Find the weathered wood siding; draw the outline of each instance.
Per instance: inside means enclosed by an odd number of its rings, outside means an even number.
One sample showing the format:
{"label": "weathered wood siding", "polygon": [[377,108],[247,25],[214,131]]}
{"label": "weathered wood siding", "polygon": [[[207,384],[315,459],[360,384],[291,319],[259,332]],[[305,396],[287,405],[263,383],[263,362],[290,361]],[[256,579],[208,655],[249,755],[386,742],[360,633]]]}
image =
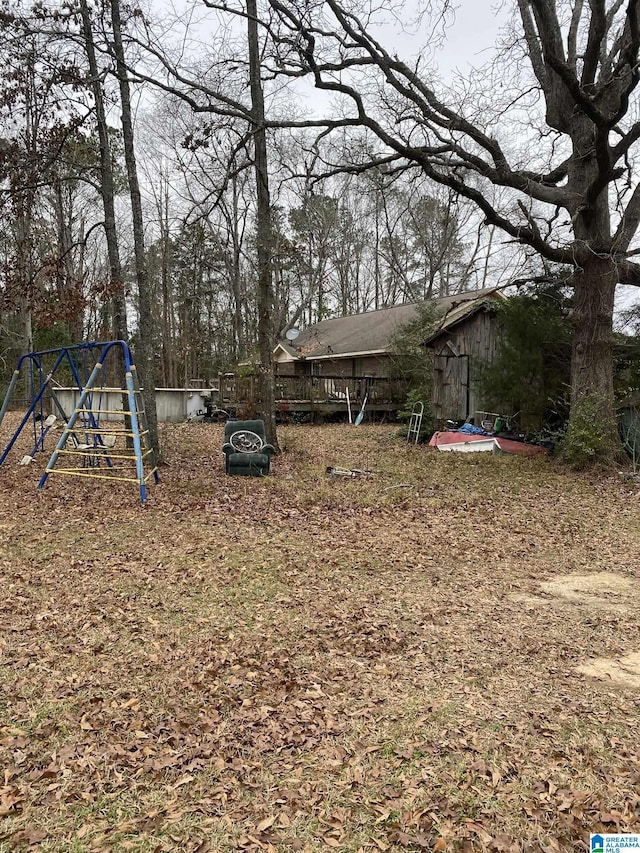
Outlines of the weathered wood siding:
{"label": "weathered wood siding", "polygon": [[435,425],[439,426],[448,418],[460,419],[477,416],[476,413],[487,409],[479,387],[479,377],[482,366],[492,362],[498,348],[497,321],[493,311],[484,310],[463,321],[452,329],[444,332],[432,344],[434,355],[433,382],[433,410]]}
{"label": "weathered wood siding", "polygon": [[390,376],[391,364],[390,357],[383,355],[373,355],[354,358],[350,357],[342,357],[319,359],[315,360],[311,358],[295,362],[280,362],[276,364],[277,375],[282,376],[324,376],[359,377],[366,376],[376,378],[386,378]]}

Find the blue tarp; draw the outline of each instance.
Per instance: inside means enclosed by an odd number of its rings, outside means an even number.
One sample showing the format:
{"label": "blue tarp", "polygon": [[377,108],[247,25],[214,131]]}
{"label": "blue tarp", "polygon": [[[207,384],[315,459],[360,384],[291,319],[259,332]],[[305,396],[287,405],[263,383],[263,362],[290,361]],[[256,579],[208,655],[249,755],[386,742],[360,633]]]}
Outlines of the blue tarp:
{"label": "blue tarp", "polygon": [[459,427],[457,431],[467,435],[492,435],[485,430],[470,423],[466,423]]}

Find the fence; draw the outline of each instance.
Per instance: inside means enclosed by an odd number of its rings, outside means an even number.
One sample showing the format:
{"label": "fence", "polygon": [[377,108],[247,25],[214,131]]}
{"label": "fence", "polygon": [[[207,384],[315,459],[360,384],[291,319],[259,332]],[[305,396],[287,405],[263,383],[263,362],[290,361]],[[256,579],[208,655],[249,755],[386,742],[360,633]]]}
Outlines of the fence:
{"label": "fence", "polygon": [[[368,377],[329,376],[276,376],[275,391],[277,401],[333,403],[347,400],[347,394],[354,404],[361,403],[367,396],[369,405],[401,403],[405,398],[407,390],[406,382],[400,379]],[[227,403],[245,403],[257,400],[257,377],[252,375],[244,377],[226,375],[220,378],[219,388],[221,408]]]}

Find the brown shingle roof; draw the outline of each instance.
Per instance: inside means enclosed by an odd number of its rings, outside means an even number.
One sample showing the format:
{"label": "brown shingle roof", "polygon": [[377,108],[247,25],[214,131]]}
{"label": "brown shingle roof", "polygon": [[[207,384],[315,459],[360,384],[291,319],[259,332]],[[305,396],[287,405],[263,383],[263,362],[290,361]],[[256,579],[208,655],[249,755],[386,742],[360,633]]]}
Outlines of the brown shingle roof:
{"label": "brown shingle roof", "polygon": [[[394,336],[399,327],[413,320],[416,316],[418,304],[410,303],[354,315],[325,320],[304,329],[294,341],[281,340],[278,345],[294,359],[325,359],[339,357],[352,357],[385,352],[389,350]],[[435,300],[439,309],[447,314],[461,305],[484,299],[495,293],[497,288],[487,288],[482,290],[465,292]]]}
{"label": "brown shingle roof", "polygon": [[437,327],[424,343],[428,345],[432,344],[438,337],[450,331],[458,325],[493,303],[494,309],[496,300],[506,299],[499,289],[493,289],[483,295],[467,302],[463,302],[455,305],[445,313]]}

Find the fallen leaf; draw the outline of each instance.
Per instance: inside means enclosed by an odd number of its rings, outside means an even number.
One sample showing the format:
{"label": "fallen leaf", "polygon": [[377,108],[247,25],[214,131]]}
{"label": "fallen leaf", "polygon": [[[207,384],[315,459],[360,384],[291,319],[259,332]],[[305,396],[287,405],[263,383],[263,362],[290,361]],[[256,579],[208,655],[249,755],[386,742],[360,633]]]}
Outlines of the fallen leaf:
{"label": "fallen leaf", "polygon": [[275,816],[271,816],[264,819],[257,824],[256,829],[257,832],[260,833],[264,832],[265,830],[272,826],[275,821]]}

